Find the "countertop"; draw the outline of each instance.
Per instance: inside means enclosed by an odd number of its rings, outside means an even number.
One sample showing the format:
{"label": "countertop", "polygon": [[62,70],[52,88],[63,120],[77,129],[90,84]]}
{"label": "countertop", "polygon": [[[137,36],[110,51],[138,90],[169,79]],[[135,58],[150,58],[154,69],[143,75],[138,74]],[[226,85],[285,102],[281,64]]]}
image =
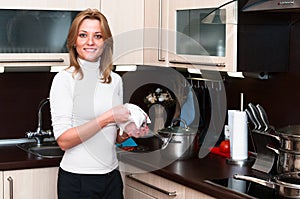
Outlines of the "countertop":
{"label": "countertop", "polygon": [[34,168],[49,167],[53,167],[58,166],[61,160],[61,158],[43,158],[36,156],[21,149],[16,146],[17,145],[11,144],[13,145],[0,145],[0,170],[3,171],[8,170],[27,169]]}
{"label": "countertop", "polygon": [[[177,160],[162,168],[153,169],[156,161],[162,161],[158,159],[154,160],[145,158],[136,158],[135,154],[130,154],[124,153],[124,155],[119,155],[119,160],[127,162],[136,166],[152,168],[151,172],[163,177],[199,191],[218,198],[245,198],[245,196],[236,192],[218,187],[205,182],[203,180],[215,179],[219,179],[231,177],[236,173],[241,174],[253,174],[254,171],[248,166],[230,165],[226,163],[226,158],[213,154],[208,154],[205,158],[199,159],[197,157],[185,160]],[[54,167],[59,165],[61,158],[42,158],[28,153],[19,148],[15,145],[8,145],[2,146],[1,144],[0,148],[1,152],[0,161],[0,170],[4,171],[6,170],[27,169],[45,167]],[[139,157],[144,157],[141,153]]]}
{"label": "countertop", "polygon": [[227,164],[226,158],[221,156],[209,153],[206,157],[200,159],[196,157],[184,160],[177,160],[162,168],[157,168],[157,164],[158,166],[164,160],[160,158],[148,158],[150,157],[143,158],[142,156],[131,154],[125,154],[124,157],[120,156],[120,160],[130,164],[152,172],[153,173],[165,178],[183,185],[194,189],[217,198],[226,198],[237,199],[252,198],[240,193],[227,189],[213,185],[204,181],[211,180],[228,178],[232,178],[234,174],[251,175],[256,175],[261,173],[252,169],[251,168],[252,164],[248,164],[247,166],[243,166],[230,164]]}

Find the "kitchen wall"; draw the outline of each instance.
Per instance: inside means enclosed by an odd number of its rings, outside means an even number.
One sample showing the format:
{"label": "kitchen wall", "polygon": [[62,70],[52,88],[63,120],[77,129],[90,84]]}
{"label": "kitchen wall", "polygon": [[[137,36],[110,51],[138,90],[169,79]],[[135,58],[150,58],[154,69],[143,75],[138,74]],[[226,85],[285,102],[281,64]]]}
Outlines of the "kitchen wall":
{"label": "kitchen wall", "polygon": [[299,104],[300,92],[297,90],[300,90],[300,73],[296,72],[291,72],[285,73],[270,74],[270,80],[264,80],[253,78],[240,79],[238,78],[227,78],[225,81],[226,92],[227,96],[228,106],[229,109],[239,109],[240,103],[240,93],[243,92],[244,94],[244,102],[245,106],[250,102],[255,104],[259,103],[265,108],[268,115],[271,124],[278,128],[291,124],[300,124],[300,102]]}
{"label": "kitchen wall", "polygon": [[[54,73],[48,73],[44,72],[40,73],[36,72],[27,72],[23,73],[4,73],[0,74],[0,139],[9,138],[20,138],[24,137],[27,131],[36,131],[38,118],[37,120],[38,107],[39,103],[42,99],[47,98]],[[49,106],[45,106],[45,109],[43,110],[44,122],[43,126],[45,130],[51,128],[50,121]]]}
{"label": "kitchen wall", "polygon": [[[240,103],[240,93],[244,92],[244,103],[246,106],[249,102],[261,104],[269,115],[270,123],[277,128],[291,124],[300,124],[300,91],[300,73],[294,72],[284,73],[270,74],[270,79],[264,80],[253,78],[247,78],[243,79],[226,77],[224,82],[226,89],[227,101],[229,109],[239,109]],[[0,139],[9,138],[20,138],[25,136],[25,132],[37,130],[37,119],[38,105],[40,101],[48,96],[51,83],[55,73],[26,73],[6,73],[0,74],[0,111]],[[44,121],[43,129],[47,129],[51,128],[50,122],[49,106],[45,106],[43,111]]]}

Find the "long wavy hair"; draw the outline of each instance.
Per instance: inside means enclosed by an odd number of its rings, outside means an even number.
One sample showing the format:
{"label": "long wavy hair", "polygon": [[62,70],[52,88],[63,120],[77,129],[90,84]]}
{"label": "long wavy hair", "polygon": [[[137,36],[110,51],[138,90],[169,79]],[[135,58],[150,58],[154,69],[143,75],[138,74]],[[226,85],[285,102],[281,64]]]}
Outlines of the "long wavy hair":
{"label": "long wavy hair", "polygon": [[110,74],[113,68],[112,62],[113,50],[113,41],[112,36],[106,17],[100,12],[96,9],[91,9],[89,8],[85,10],[77,14],[77,15],[73,21],[69,30],[67,41],[67,47],[69,51],[70,59],[70,64],[69,68],[73,66],[75,69],[73,73],[73,77],[78,74],[81,80],[84,75],[80,66],[77,59],[78,54],[74,46],[78,37],[79,27],[84,19],[95,19],[99,20],[103,38],[104,40],[104,47],[103,52],[101,56],[100,65],[99,67],[102,74],[101,79],[104,83],[111,83],[111,78]]}

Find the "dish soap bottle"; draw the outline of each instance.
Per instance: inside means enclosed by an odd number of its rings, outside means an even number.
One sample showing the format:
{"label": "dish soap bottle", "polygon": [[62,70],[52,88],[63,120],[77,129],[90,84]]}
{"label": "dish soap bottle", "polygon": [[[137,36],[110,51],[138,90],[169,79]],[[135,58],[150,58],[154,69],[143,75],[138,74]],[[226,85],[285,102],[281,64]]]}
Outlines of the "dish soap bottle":
{"label": "dish soap bottle", "polygon": [[218,39],[217,48],[216,46],[217,56],[224,57],[225,55],[225,51],[224,42],[221,38],[219,41]]}

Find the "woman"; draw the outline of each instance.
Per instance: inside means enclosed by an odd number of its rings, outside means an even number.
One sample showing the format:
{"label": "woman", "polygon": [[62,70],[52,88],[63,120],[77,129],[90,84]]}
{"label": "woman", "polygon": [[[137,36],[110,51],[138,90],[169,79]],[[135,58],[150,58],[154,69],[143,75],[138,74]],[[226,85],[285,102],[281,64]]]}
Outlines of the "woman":
{"label": "woman", "polygon": [[122,81],[121,77],[112,71],[112,54],[113,42],[111,33],[106,18],[97,10],[88,9],[79,13],[72,23],[69,32],[67,41],[70,57],[70,67],[58,73],[55,77],[52,84],[50,92],[50,103],[53,129],[58,144],[65,152],[60,165],[58,180],[58,199],[97,198],[123,198],[123,185],[120,173],[117,169],[118,165],[115,148],[115,142],[119,143],[125,141],[129,135],[123,132],[122,137],[118,132],[116,123],[123,123],[129,120],[130,112],[123,104],[123,98]]}

